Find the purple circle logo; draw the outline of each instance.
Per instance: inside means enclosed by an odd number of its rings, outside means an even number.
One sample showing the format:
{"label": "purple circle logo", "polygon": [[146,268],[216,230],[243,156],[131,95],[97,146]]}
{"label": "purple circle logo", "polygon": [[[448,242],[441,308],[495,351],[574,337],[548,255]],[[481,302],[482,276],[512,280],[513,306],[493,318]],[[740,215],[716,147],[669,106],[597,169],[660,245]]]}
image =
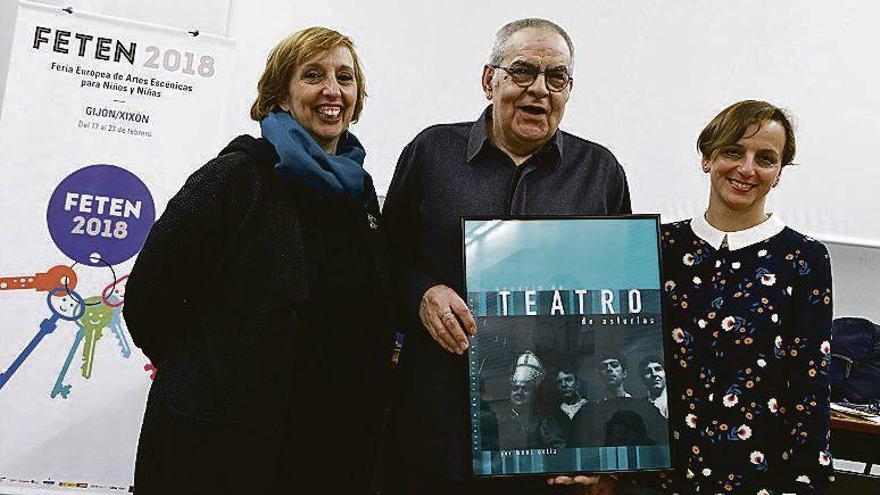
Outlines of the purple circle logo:
{"label": "purple circle logo", "polygon": [[114,165],[99,164],[84,167],[68,175],[55,189],[49,201],[47,212],[47,223],[50,234],[57,247],[66,255],[77,262],[91,266],[114,265],[124,262],[139,252],[155,219],[155,209],[153,199],[146,185],[133,173]]}

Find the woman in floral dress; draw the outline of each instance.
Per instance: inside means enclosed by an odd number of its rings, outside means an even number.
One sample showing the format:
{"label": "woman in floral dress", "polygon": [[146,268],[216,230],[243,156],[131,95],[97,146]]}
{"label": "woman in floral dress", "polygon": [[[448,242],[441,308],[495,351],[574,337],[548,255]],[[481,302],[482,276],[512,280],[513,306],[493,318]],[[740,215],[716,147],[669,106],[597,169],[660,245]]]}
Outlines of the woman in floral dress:
{"label": "woman in floral dress", "polygon": [[832,473],[829,446],[829,398],[830,332],[832,312],[830,259],[823,244],[787,227],[779,217],[765,211],[766,196],[779,182],[784,168],[791,163],[796,150],[792,126],[783,111],[766,102],[748,100],[731,105],[712,120],[697,139],[704,173],[709,175],[711,186],[708,206],[704,215],[663,226],[666,313],[672,355],[670,417],[676,471],[662,482],[667,492],[683,494],[740,494],[761,495],[822,493]]}

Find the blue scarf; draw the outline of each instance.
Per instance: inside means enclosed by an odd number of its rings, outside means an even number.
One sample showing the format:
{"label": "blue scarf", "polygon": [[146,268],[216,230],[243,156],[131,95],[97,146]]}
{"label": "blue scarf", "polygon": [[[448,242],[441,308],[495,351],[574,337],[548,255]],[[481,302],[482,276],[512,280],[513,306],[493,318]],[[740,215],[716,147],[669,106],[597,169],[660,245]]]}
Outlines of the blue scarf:
{"label": "blue scarf", "polygon": [[273,167],[283,177],[294,180],[300,180],[317,193],[322,200],[328,203],[346,201],[361,207],[367,207],[376,195],[371,176],[363,167],[365,152],[364,148],[354,135],[345,131],[337,143],[337,155],[330,155],[324,152],[314,139],[289,113],[276,109],[261,121],[262,136],[272,143],[280,159]]}

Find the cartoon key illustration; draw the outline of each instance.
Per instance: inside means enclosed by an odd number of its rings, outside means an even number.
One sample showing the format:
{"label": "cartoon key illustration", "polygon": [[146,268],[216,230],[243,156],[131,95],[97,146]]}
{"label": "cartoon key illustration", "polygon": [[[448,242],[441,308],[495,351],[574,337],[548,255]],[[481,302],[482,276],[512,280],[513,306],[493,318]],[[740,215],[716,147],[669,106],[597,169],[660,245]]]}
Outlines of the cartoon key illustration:
{"label": "cartoon key illustration", "polygon": [[64,384],[68,370],[84,337],[85,329],[77,319],[75,322],[78,328],[74,341],[54,385],[50,395],[51,398],[61,395],[64,399],[68,398],[72,386],[69,384]]}
{"label": "cartoon key illustration", "polygon": [[112,308],[112,318],[109,327],[115,336],[121,352],[122,357],[128,359],[131,355],[131,346],[127,337],[124,326],[122,322],[121,311],[121,307]]}
{"label": "cartoon key illustration", "polygon": [[102,291],[102,299],[105,305],[112,307],[119,307],[124,303],[126,283],[130,275],[128,274],[117,279],[112,283],[106,286]]}
{"label": "cartoon key illustration", "polygon": [[113,308],[113,316],[109,327],[116,337],[123,358],[129,358],[131,354],[131,346],[127,337],[121,314],[121,308],[124,303],[125,283],[130,275],[125,275],[103,289],[102,294],[102,300],[105,305]]}
{"label": "cartoon key illustration", "polygon": [[0,390],[4,386],[46,335],[53,332],[57,327],[58,320],[74,321],[83,316],[86,308],[83,300],[75,291],[68,291],[64,286],[49,290],[47,297],[47,304],[52,314],[41,322],[37,333],[17,357],[6,371],[0,374]]}
{"label": "cartoon key illustration", "polygon": [[95,347],[98,341],[102,336],[103,330],[110,324],[113,314],[112,308],[102,304],[102,296],[94,296],[85,300],[86,309],[79,321],[82,325],[84,329],[83,362],[81,369],[83,378],[88,379],[91,377],[95,351]]}
{"label": "cartoon key illustration", "polygon": [[46,272],[29,275],[10,277],[0,277],[0,290],[10,290],[33,289],[37,291],[48,291],[57,288],[63,288],[72,290],[76,287],[77,281],[77,277],[73,269],[64,265],[55,265]]}

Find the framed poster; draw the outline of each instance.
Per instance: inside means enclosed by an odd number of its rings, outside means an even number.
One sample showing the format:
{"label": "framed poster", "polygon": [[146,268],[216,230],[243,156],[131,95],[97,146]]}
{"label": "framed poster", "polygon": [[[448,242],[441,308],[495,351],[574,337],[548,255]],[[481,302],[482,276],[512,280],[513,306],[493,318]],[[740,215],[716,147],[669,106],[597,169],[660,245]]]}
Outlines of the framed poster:
{"label": "framed poster", "polygon": [[467,218],[462,221],[467,301],[479,327],[469,349],[470,416],[474,475],[478,477],[653,470],[670,468],[668,433],[659,243],[659,215],[637,215],[622,217],[522,218]]}

